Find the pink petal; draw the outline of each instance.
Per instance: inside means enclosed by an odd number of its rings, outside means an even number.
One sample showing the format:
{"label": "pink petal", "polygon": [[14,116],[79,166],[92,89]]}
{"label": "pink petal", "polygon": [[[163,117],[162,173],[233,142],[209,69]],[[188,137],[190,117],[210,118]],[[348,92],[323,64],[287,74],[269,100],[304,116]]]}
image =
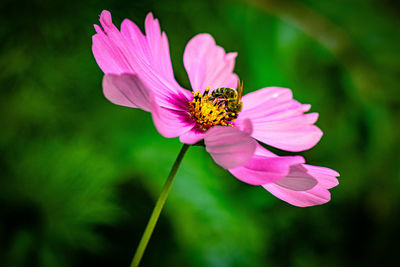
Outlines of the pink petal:
{"label": "pink petal", "polygon": [[137,75],[133,74],[127,74],[117,75],[109,74],[104,76],[103,83],[104,93],[107,99],[116,104],[137,108],[140,108],[147,111],[151,111],[154,123],[161,135],[168,138],[176,137],[181,135],[193,128],[195,124],[192,119],[188,116],[187,112],[169,109],[159,106],[157,102],[156,102],[152,93],[145,84],[141,81]]}
{"label": "pink petal", "polygon": [[216,163],[226,169],[234,168],[239,166],[245,163],[250,160],[253,155],[257,145],[257,142],[247,133],[243,132],[238,129],[234,127],[215,126],[206,132],[204,139],[206,149],[210,154]]}
{"label": "pink petal", "polygon": [[287,186],[283,186],[278,182],[266,184],[262,186],[271,193],[282,200],[296,206],[303,207],[318,205],[320,205],[330,201],[330,194],[329,189],[338,184],[337,177],[339,174],[331,169],[303,164],[293,168],[289,174],[294,180],[297,176],[300,181],[306,177],[312,176],[317,182],[315,186],[307,190],[301,191],[299,187],[293,188],[288,188]]}
{"label": "pink petal", "polygon": [[120,34],[117,28],[113,25],[111,15],[109,11],[103,10],[100,16],[100,21],[102,28],[96,25],[95,26],[96,34],[92,38],[93,43],[92,46],[92,50],[95,58],[99,66],[103,71],[104,73],[109,74],[136,73],[135,72],[131,63],[133,60],[131,51],[133,50]]}
{"label": "pink petal", "polygon": [[154,94],[155,99],[161,106],[172,109],[179,110],[186,110],[188,99],[192,96],[191,92],[180,87],[173,75],[170,59],[168,43],[166,35],[160,31],[158,20],[154,19],[151,13],[146,17],[145,27],[147,35],[145,37],[133,22],[126,20],[122,23],[121,32],[113,25],[110,12],[102,11],[100,18],[102,28],[96,25],[95,28],[97,32],[93,37],[93,44],[92,49],[96,60],[102,70],[107,74],[119,74],[126,73],[137,74],[142,81],[148,86]]}
{"label": "pink petal", "polygon": [[339,177],[340,175],[339,173],[331,169],[325,167],[315,166],[304,164],[303,166],[311,176],[316,177],[318,177],[318,181],[319,185],[327,189],[331,189],[339,184],[338,179],[335,177]]}
{"label": "pink petal", "polygon": [[219,46],[217,46],[213,38],[208,34],[198,34],[190,40],[185,49],[184,56],[184,65],[188,74],[193,91],[198,89],[202,92],[209,86],[213,89],[223,87],[236,88],[238,78],[236,74],[233,73],[234,66],[237,53],[230,53],[226,54],[223,48]]}
{"label": "pink petal", "polygon": [[[303,207],[324,204],[330,200],[330,193],[328,190],[338,184],[337,176],[340,176],[337,172],[328,168],[308,165],[304,164],[304,159],[300,157],[280,157],[271,152],[259,145],[256,150],[252,159],[242,166],[229,170],[235,177],[247,183],[257,185],[264,180],[266,182],[262,186],[271,193],[282,200],[287,202],[293,205]],[[271,169],[263,167],[269,164],[271,165]],[[282,174],[286,169],[286,175]],[[278,160],[282,158],[282,162]],[[276,160],[275,162],[270,160]],[[275,165],[282,164],[279,166]]]}
{"label": "pink petal", "polygon": [[[149,13],[146,18],[145,25],[146,36],[144,36],[138,27],[132,21],[125,19],[121,25],[121,34],[135,49],[135,54],[140,66],[139,67],[145,71],[150,73],[145,74],[155,83],[161,83],[168,85],[169,89],[175,93],[179,93],[182,89],[176,82],[173,73],[170,57],[168,41],[165,33],[161,33],[161,31],[158,20],[153,18],[153,14]],[[152,77],[151,71],[155,73],[157,77]]]}
{"label": "pink petal", "polygon": [[103,92],[106,98],[114,104],[126,106],[134,108],[140,108],[146,111],[151,111],[150,97],[150,93],[146,86],[142,82],[137,75],[133,74],[127,74],[117,75],[109,74],[104,76],[103,81]]}
{"label": "pink petal", "polygon": [[188,116],[187,112],[175,110],[170,109],[158,106],[158,104],[154,101],[152,101],[151,106],[151,110],[154,124],[161,135],[167,138],[171,138],[179,136],[187,132],[193,128],[196,123]]}
{"label": "pink petal", "polygon": [[304,163],[304,159],[300,156],[296,156],[278,157],[279,156],[268,157],[257,155],[257,150],[255,154],[248,162],[241,166],[229,170],[236,178],[244,182],[254,185],[260,185],[274,182],[287,175],[288,175],[291,166],[294,165]]}
{"label": "pink petal", "polygon": [[180,138],[180,142],[188,144],[194,144],[198,142],[204,138],[205,134],[205,132],[200,130],[195,129],[197,128],[192,128],[191,130],[181,135],[180,134],[179,140]]}
{"label": "pink petal", "polygon": [[282,149],[290,151],[300,151],[308,149],[314,146],[320,139],[322,135],[322,131],[314,125],[318,117],[318,113],[303,114],[310,109],[310,105],[304,105],[292,99],[292,93],[290,89],[275,87],[268,87],[248,94],[243,97],[243,108],[236,122],[240,126],[245,119],[251,119],[254,129],[252,136],[258,140],[269,145]]}
{"label": "pink petal", "polygon": [[316,179],[314,179],[311,175],[307,173],[307,171],[303,166],[299,164],[300,165],[291,166],[290,168],[290,172],[284,177],[274,182],[276,184],[284,188],[286,188],[295,191],[305,191],[310,189],[314,187],[317,183]]}
{"label": "pink petal", "polygon": [[327,189],[317,186],[307,191],[294,191],[279,186],[279,185],[272,183],[262,186],[272,194],[284,201],[295,206],[301,207],[305,207],[319,205],[326,203],[330,201],[330,193]]}
{"label": "pink petal", "polygon": [[244,121],[243,119],[239,125],[235,124],[235,127],[242,131],[247,133],[251,135],[253,132],[253,125],[251,120],[249,119],[244,119]]}

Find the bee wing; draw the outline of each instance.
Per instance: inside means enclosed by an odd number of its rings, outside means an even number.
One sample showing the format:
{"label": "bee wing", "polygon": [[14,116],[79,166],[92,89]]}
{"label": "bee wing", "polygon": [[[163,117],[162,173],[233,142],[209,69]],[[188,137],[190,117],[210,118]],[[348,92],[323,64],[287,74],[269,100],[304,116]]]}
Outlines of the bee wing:
{"label": "bee wing", "polygon": [[238,95],[238,96],[239,101],[242,97],[243,93],[243,81],[241,81],[238,79],[237,89]]}

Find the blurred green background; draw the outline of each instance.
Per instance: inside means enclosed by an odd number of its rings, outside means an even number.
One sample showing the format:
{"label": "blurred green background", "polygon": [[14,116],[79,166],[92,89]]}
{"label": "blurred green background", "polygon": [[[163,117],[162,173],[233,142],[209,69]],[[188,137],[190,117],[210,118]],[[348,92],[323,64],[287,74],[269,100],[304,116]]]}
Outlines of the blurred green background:
{"label": "blurred green background", "polygon": [[246,93],[267,86],[290,87],[299,101],[312,104],[312,110],[321,114],[318,123],[325,135],[316,147],[301,154],[312,164],[329,167],[341,172],[340,185],[332,190],[332,201],[325,205],[309,208],[297,208],[277,199],[262,188],[244,184],[216,165],[202,147],[190,148],[177,175],[167,203],[142,262],[145,266],[385,266],[398,259],[400,208],[400,142],[400,87],[400,4],[396,0],[212,1],[110,1],[2,1],[0,11],[0,80],[1,86],[0,109],[0,266],[128,266],[167,174],[181,147],[178,139],[165,139],[158,134],[149,115],[142,111],[113,105],[102,96],[101,81],[103,75],[91,53],[91,39],[101,11],[109,9],[117,26],[127,17],[143,28],[144,18],[150,10],[160,20],[162,28],[168,35],[176,79],[188,89],[190,85],[182,63],[183,48],[195,34],[209,32],[225,50],[239,52],[235,70],[244,81]]}

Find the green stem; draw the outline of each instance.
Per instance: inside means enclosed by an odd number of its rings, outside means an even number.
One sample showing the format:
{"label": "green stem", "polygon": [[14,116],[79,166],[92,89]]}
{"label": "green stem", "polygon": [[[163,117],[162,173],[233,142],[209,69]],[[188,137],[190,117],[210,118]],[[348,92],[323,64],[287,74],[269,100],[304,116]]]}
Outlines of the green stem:
{"label": "green stem", "polygon": [[145,230],[139,244],[132,261],[130,267],[137,267],[139,264],[149,241],[163,207],[165,203],[173,181],[179,167],[185,154],[190,145],[184,144],[176,160],[175,161],[167,179],[164,185],[161,193],[157,201]]}

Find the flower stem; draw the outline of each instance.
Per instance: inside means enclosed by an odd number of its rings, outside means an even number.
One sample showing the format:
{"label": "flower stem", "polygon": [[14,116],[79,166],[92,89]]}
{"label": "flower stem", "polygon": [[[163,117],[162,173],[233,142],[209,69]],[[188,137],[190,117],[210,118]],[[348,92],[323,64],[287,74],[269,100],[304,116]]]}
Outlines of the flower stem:
{"label": "flower stem", "polygon": [[167,179],[164,185],[161,193],[157,201],[147,225],[139,244],[132,261],[130,267],[137,267],[139,264],[149,241],[163,207],[165,203],[173,181],[179,167],[185,154],[190,145],[184,144],[176,160],[175,161]]}

